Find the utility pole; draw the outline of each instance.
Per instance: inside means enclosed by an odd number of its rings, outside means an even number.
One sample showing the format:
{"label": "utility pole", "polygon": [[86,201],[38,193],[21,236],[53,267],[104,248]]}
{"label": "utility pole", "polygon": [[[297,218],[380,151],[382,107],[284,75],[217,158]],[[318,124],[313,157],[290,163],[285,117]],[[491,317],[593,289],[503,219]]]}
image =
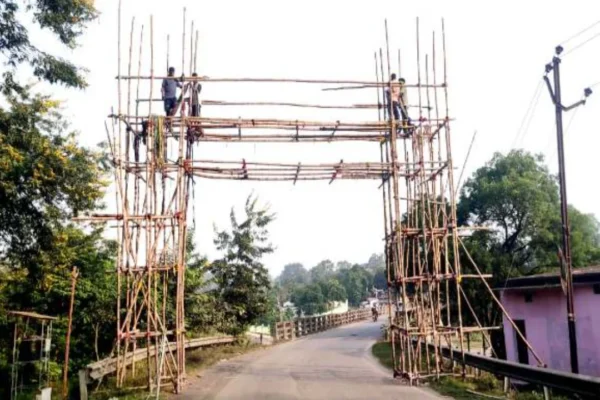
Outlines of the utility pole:
{"label": "utility pole", "polygon": [[[581,105],[584,105],[588,96],[593,92],[588,87],[584,91],[584,98],[568,107],[563,106],[561,94],[560,69],[561,58],[559,57],[563,50],[562,46],[557,46],[551,63],[547,64],[545,68],[546,74],[544,78],[553,102],[555,106],[555,114],[557,133],[557,140],[561,210],[562,234],[562,269],[566,283],[567,309],[571,370],[574,373],[579,373],[575,315],[573,295],[573,285],[571,252],[570,233],[566,184],[563,127],[562,112],[567,112]],[[552,71],[553,72],[554,90],[547,75]]]}

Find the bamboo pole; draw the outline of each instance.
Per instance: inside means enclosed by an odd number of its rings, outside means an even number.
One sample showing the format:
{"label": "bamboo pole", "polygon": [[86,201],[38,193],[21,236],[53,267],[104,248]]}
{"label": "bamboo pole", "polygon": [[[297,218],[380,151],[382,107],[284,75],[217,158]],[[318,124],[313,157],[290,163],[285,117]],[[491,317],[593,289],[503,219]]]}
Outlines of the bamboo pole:
{"label": "bamboo pole", "polygon": [[[494,301],[496,303],[515,331],[516,334],[523,340],[527,347],[541,367],[545,367],[545,364],[515,323],[506,309],[497,297],[488,283],[485,279],[481,279],[486,288]],[[458,240],[471,264],[474,268],[479,276],[483,275],[480,270],[476,263],[473,259],[470,253],[464,244],[464,242],[459,238]]]}
{"label": "bamboo pole", "polygon": [[[359,87],[346,87],[342,89],[368,88],[385,87],[389,84],[384,82],[377,84],[376,82],[348,80],[318,79],[290,78],[263,78],[247,77],[235,78],[219,77],[215,78],[211,77],[203,76],[194,77],[190,76],[185,76],[183,81],[195,81],[215,83],[229,83],[233,82],[242,83],[287,83],[310,84],[322,84],[363,85]],[[152,76],[144,75],[140,76],[122,75],[118,75],[116,79],[126,80],[131,79],[140,79],[147,80],[152,79]],[[406,88],[417,88],[418,84],[406,84]],[[154,79],[166,79],[171,77],[164,76],[154,76]],[[325,90],[331,90],[336,88],[326,88]],[[437,87],[444,87],[443,84]]]}
{"label": "bamboo pole", "polygon": [[[121,347],[120,334],[121,329],[120,320],[121,298],[121,288],[122,282],[121,275],[118,273],[117,284],[117,298],[116,302],[117,322],[117,344],[116,348],[117,358],[116,362],[117,366],[117,370],[119,370],[121,361],[120,358]],[[122,0],[119,0],[118,7],[117,51],[118,53],[117,57],[118,61],[117,70],[117,74],[121,76],[121,24]],[[122,264],[122,255],[121,230],[117,227],[117,259],[116,266],[119,271]],[[117,90],[118,94],[118,113],[121,114],[121,79],[118,79],[118,86]],[[114,140],[114,153],[120,157],[120,133],[119,138]],[[117,212],[119,212],[119,195],[116,193]],[[115,177],[118,182],[119,179],[118,170],[115,170]],[[117,377],[117,387],[121,387],[121,383]],[[113,121],[113,131],[114,129],[114,119]]]}
{"label": "bamboo pole", "polygon": [[68,323],[66,336],[65,349],[65,357],[63,369],[63,385],[62,389],[63,399],[68,399],[68,375],[69,363],[70,343],[72,328],[72,321],[74,305],[75,293],[76,282],[78,277],[78,269],[74,266],[71,273],[71,290],[69,308]]}

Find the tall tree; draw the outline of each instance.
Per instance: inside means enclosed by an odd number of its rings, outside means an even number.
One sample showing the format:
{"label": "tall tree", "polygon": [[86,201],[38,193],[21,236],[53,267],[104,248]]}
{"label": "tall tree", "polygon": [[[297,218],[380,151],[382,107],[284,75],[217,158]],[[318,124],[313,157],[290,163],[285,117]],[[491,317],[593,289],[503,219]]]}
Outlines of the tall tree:
{"label": "tall tree", "polygon": [[338,261],[336,264],[335,269],[338,271],[345,269],[348,269],[352,267],[352,263],[349,262],[345,260],[341,261]]}
{"label": "tall tree", "polygon": [[329,279],[324,281],[314,282],[297,288],[293,293],[292,300],[301,315],[308,315],[321,314],[331,310],[334,306],[334,302],[345,301],[347,296],[345,289],[337,279]]}
{"label": "tall tree", "polygon": [[280,285],[285,286],[290,286],[307,283],[309,278],[308,272],[302,264],[298,263],[292,263],[284,266],[284,268],[277,280]]}
{"label": "tall tree", "polygon": [[309,274],[310,272],[310,278],[312,282],[316,282],[321,281],[333,276],[335,272],[335,266],[332,261],[327,259],[322,261],[314,267],[310,269]]}
{"label": "tall tree", "polygon": [[254,323],[268,311],[270,283],[268,272],[260,260],[264,255],[273,252],[273,247],[269,242],[267,226],[274,220],[275,216],[269,212],[269,208],[258,208],[257,199],[251,196],[247,198],[245,205],[245,220],[239,224],[233,208],[230,215],[231,229],[216,232],[215,242],[217,249],[223,252],[223,256],[211,264],[209,269],[218,285],[218,295],[226,320],[231,323],[230,332],[236,334],[243,332],[250,325]]}
{"label": "tall tree", "polygon": [[[476,232],[464,242],[480,268],[485,272],[494,274],[492,285],[501,286],[508,278],[542,271],[559,266],[557,254],[561,241],[561,229],[558,188],[555,177],[550,174],[540,155],[533,155],[521,150],[515,150],[505,155],[497,154],[469,178],[462,189],[458,209],[459,224],[490,226],[490,230]],[[570,205],[573,258],[573,265],[583,267],[600,261],[598,222],[593,215],[583,214]],[[484,296],[480,282],[464,282],[465,289],[471,293],[469,297],[478,299],[475,305],[489,326],[499,323],[500,314],[489,297]],[[463,263],[464,269],[468,271],[470,263],[465,259]]]}
{"label": "tall tree", "polygon": [[98,14],[93,4],[93,0],[41,0],[31,1],[9,0],[0,0],[0,52],[4,57],[5,70],[3,74],[3,82],[0,86],[1,91],[6,94],[15,91],[23,92],[23,87],[18,84],[15,77],[15,71],[23,65],[31,67],[33,75],[42,80],[67,86],[81,88],[86,86],[83,70],[67,60],[48,53],[34,45],[29,37],[29,31],[24,22],[30,20],[45,32],[51,33],[63,45],[70,50],[76,47],[78,38],[83,32],[87,24],[96,18]]}
{"label": "tall tree", "polygon": [[33,271],[40,265],[35,258],[38,251],[47,251],[52,244],[53,230],[79,213],[98,208],[103,195],[104,184],[102,171],[98,167],[99,154],[78,146],[75,133],[64,134],[67,125],[57,111],[58,103],[41,96],[20,100],[11,95],[7,97],[10,106],[8,110],[0,109],[0,239],[3,243],[0,251],[5,256],[18,255],[21,262]]}
{"label": "tall tree", "polygon": [[354,265],[352,268],[339,271],[337,278],[345,289],[348,299],[350,305],[356,307],[367,297],[368,291],[372,288],[373,282],[373,275],[366,269],[358,265]]}

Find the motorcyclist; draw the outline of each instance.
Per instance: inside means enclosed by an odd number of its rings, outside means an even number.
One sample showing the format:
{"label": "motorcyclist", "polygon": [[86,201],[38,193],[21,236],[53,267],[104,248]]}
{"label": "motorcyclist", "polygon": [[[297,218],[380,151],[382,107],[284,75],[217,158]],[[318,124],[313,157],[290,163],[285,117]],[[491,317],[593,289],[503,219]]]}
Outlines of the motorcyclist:
{"label": "motorcyclist", "polygon": [[378,317],[378,312],[377,308],[375,304],[373,304],[372,308],[371,308],[373,320],[376,321],[377,321]]}

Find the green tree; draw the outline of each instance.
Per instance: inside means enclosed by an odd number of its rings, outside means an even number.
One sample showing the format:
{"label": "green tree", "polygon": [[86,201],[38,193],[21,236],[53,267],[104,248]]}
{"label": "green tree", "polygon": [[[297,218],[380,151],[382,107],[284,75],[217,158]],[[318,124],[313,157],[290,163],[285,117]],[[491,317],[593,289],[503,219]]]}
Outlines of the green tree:
{"label": "green tree", "polygon": [[329,309],[333,302],[340,301],[346,301],[347,297],[346,291],[342,284],[336,279],[328,279],[328,280],[320,282],[321,290],[328,304]]}
{"label": "green tree", "polygon": [[11,95],[7,97],[10,109],[0,109],[0,239],[3,245],[0,251],[5,257],[18,256],[21,265],[29,269],[30,273],[38,273],[41,265],[36,255],[41,251],[48,251],[53,244],[54,230],[79,213],[99,208],[105,184],[102,172],[98,167],[99,154],[77,146],[75,133],[63,134],[67,126],[57,111],[58,103],[46,97],[38,96],[32,98]]}
{"label": "green tree", "polygon": [[311,282],[318,282],[326,279],[333,276],[335,272],[335,266],[332,261],[327,259],[322,261],[314,267],[310,269],[309,274],[310,272],[310,278]]}
{"label": "green tree", "polygon": [[352,267],[352,263],[344,260],[342,261],[338,261],[336,264],[335,268],[338,272],[339,271],[343,269],[348,269]]}
{"label": "green tree", "polygon": [[[495,275],[490,282],[493,286],[500,286],[510,277],[534,273],[558,266],[558,249],[561,244],[561,230],[558,188],[555,177],[551,175],[543,162],[543,158],[517,149],[505,155],[497,154],[484,166],[476,170],[472,177],[467,180],[461,192],[458,210],[459,225],[487,225],[491,230],[477,231],[464,242],[482,272]],[[583,214],[570,205],[573,257],[573,265],[586,266],[599,261],[599,244],[598,221],[591,215]],[[478,281],[467,281],[463,284],[471,299],[478,299],[475,306],[487,325],[498,324],[500,313],[489,297],[481,294],[486,292]],[[465,258],[462,263],[464,272],[470,270],[470,262]]]}
{"label": "green tree", "polygon": [[387,287],[387,272],[385,268],[379,268],[375,270],[375,271],[373,279],[373,286],[378,289],[386,289]]}
{"label": "green tree", "polygon": [[364,267],[369,270],[373,273],[378,270],[384,268],[385,268],[385,259],[382,253],[380,254],[372,254],[366,264],[364,264]]}
{"label": "green tree", "polygon": [[334,302],[339,301],[345,301],[347,297],[345,289],[337,279],[329,279],[323,281],[315,282],[296,288],[292,295],[292,301],[297,308],[299,315],[308,315],[321,314],[331,310],[334,306]]}
{"label": "green tree", "polygon": [[13,91],[21,92],[25,89],[17,83],[15,77],[15,71],[25,65],[31,67],[33,75],[42,80],[67,86],[81,88],[86,86],[82,68],[76,66],[67,60],[48,53],[37,47],[30,41],[29,32],[23,21],[27,19],[31,20],[45,32],[51,33],[63,45],[70,50],[76,47],[78,38],[83,32],[87,23],[95,19],[98,14],[93,5],[93,0],[38,0],[34,1],[0,0],[0,52],[4,57],[5,71],[3,75],[4,82],[0,86],[3,93],[7,94]]}
{"label": "green tree", "polygon": [[268,208],[257,208],[257,198],[248,196],[245,206],[245,220],[239,224],[233,208],[230,215],[231,230],[216,231],[215,243],[219,251],[223,251],[223,256],[211,264],[209,268],[218,287],[217,292],[220,303],[227,321],[231,322],[230,332],[236,334],[244,332],[248,326],[254,323],[269,310],[269,298],[270,282],[268,272],[261,262],[263,255],[273,252],[273,247],[268,241],[268,226],[275,218],[274,214],[269,213]]}
{"label": "green tree", "polygon": [[[79,214],[100,208],[105,185],[103,173],[97,165],[99,154],[78,146],[75,133],[67,133],[68,126],[58,113],[58,103],[43,96],[31,96],[24,90],[20,93],[6,95],[7,108],[0,108],[0,260],[1,264],[0,279],[6,283],[0,286],[4,292],[0,299],[5,301],[4,309],[30,310],[62,317],[67,314],[70,291],[70,270],[75,265],[81,271],[76,298],[71,359],[74,366],[79,366],[109,351],[114,335],[114,318],[108,315],[114,308],[114,267],[108,245],[103,241],[100,229],[87,234],[69,221]],[[55,324],[53,362],[60,362],[64,349],[65,320],[61,319]],[[0,350],[0,365],[11,356]],[[4,325],[0,330],[6,333],[10,326]],[[104,318],[100,326],[97,322],[99,317]]]}
{"label": "green tree", "polygon": [[357,307],[366,297],[373,284],[373,275],[367,270],[359,265],[354,265],[352,268],[343,270],[338,272],[337,278],[345,289],[350,306]]}
{"label": "green tree", "polygon": [[300,263],[292,263],[284,266],[284,268],[277,280],[280,284],[285,286],[289,285],[298,284],[303,284],[307,283],[308,279],[308,272],[304,266]]}
{"label": "green tree", "polygon": [[292,295],[292,301],[297,308],[298,316],[320,314],[326,312],[328,309],[326,300],[321,287],[318,283],[312,283],[300,287],[295,290]]}

